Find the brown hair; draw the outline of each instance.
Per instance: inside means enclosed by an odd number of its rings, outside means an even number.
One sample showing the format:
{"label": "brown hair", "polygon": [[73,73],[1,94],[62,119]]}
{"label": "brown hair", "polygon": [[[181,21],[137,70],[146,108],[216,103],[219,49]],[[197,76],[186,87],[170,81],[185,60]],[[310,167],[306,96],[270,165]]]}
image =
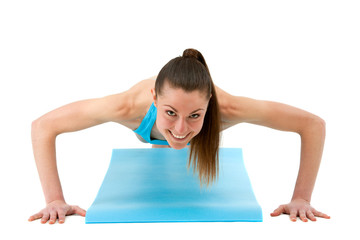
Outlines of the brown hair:
{"label": "brown hair", "polygon": [[201,131],[190,141],[190,148],[189,159],[187,167],[190,168],[192,161],[194,166],[193,170],[198,172],[201,188],[205,182],[207,187],[218,178],[219,172],[219,156],[220,134],[220,126],[221,124],[218,103],[215,88],[207,65],[203,56],[199,51],[190,48],[183,51],[183,55],[170,60],[161,70],[158,75],[156,80],[155,87],[156,96],[161,94],[162,87],[166,81],[169,85],[175,88],[181,88],[186,92],[190,92],[196,90],[206,93],[207,98],[210,99]]}

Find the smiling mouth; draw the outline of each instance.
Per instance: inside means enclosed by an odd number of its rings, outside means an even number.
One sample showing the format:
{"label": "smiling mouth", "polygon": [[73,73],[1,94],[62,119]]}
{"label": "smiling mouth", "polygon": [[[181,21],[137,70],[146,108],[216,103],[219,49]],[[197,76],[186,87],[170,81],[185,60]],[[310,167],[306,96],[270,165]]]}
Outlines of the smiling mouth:
{"label": "smiling mouth", "polygon": [[182,136],[177,135],[173,134],[170,130],[168,130],[173,137],[177,140],[181,140],[180,141],[185,139],[188,135],[189,136],[190,133],[187,134]]}

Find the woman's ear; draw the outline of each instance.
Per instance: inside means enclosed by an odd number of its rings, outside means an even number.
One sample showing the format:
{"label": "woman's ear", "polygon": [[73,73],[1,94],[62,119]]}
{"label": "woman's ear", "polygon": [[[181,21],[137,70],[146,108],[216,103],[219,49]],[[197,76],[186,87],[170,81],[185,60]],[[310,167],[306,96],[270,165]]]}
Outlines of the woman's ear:
{"label": "woman's ear", "polygon": [[152,88],[151,91],[152,94],[155,107],[157,107],[156,103],[157,99],[156,95],[155,88]]}

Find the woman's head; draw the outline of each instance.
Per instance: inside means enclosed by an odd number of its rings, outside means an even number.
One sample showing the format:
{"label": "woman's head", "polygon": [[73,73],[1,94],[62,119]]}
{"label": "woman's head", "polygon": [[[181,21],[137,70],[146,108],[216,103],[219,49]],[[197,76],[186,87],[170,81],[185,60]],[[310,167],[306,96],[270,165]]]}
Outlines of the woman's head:
{"label": "woman's head", "polygon": [[162,88],[162,94],[154,96],[154,101],[157,108],[157,113],[156,126],[159,131],[166,139],[171,147],[175,149],[181,149],[187,146],[188,143],[201,131],[208,105],[209,100],[204,93],[198,90],[194,90],[190,92],[187,92],[180,88],[173,88],[167,81]]}
{"label": "woman's head", "polygon": [[197,167],[201,183],[204,181],[208,184],[216,178],[218,167],[218,152],[220,137],[220,119],[215,87],[212,81],[209,70],[204,58],[200,52],[194,49],[186,49],[181,57],[177,57],[171,60],[162,68],[157,77],[153,93],[155,105],[158,109],[156,124],[157,128],[166,139],[172,148],[179,149],[184,148],[190,141],[190,156],[189,167],[192,159],[194,159],[194,172]]}

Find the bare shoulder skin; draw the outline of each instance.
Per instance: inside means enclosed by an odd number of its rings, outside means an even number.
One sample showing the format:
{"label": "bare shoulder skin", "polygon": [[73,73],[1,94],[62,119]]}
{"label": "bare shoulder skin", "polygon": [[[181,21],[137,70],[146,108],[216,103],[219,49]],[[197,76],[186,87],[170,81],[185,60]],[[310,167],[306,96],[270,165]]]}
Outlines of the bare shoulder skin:
{"label": "bare shoulder skin", "polygon": [[[155,85],[155,81],[152,77],[139,82],[132,87],[127,91],[127,114],[126,118],[119,115],[117,118],[113,119],[113,122],[116,122],[132,130],[137,129],[150,107],[153,101],[151,90]],[[121,108],[121,102],[123,98],[121,93],[116,95],[108,96],[108,103],[115,106],[119,106],[116,108]],[[116,111],[116,109],[113,110]]]}

